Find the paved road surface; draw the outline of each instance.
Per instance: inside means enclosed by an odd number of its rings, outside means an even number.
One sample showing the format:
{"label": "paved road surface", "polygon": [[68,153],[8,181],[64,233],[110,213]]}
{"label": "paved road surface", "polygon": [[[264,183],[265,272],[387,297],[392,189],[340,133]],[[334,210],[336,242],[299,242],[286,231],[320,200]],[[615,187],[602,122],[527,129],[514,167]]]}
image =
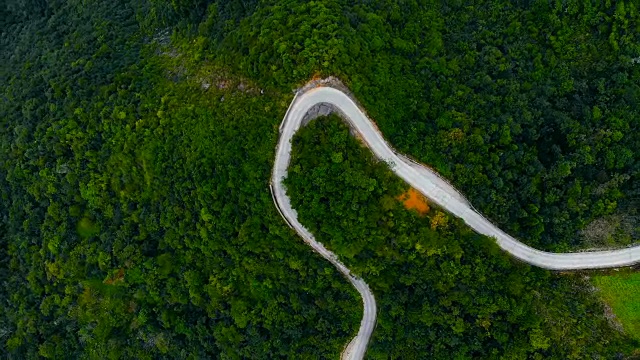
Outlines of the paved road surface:
{"label": "paved road surface", "polygon": [[272,174],[271,187],[276,205],[288,224],[317,252],[332,263],[341,273],[345,275],[362,296],[364,307],[364,314],[358,334],[348,345],[343,354],[344,359],[362,359],[375,325],[376,317],[376,305],[374,297],[366,283],[361,279],[351,274],[350,270],[338,260],[337,256],[315,240],[313,236],[297,219],[297,212],[292,207],[282,182],[287,175],[287,169],[290,163],[291,139],[301,126],[301,121],[310,108],[319,103],[329,103],[339,110],[352,128],[356,130],[376,157],[390,164],[392,171],[421,193],[454,215],[462,219],[476,232],[495,238],[498,245],[513,256],[531,265],[554,270],[567,270],[609,268],[628,266],[640,262],[640,246],[618,250],[574,253],[553,253],[537,250],[522,243],[498,228],[476,211],[463,196],[432,170],[396,152],[384,139],[373,123],[348,96],[339,90],[329,87],[318,87],[296,95],[284,118],[280,128],[280,135]]}

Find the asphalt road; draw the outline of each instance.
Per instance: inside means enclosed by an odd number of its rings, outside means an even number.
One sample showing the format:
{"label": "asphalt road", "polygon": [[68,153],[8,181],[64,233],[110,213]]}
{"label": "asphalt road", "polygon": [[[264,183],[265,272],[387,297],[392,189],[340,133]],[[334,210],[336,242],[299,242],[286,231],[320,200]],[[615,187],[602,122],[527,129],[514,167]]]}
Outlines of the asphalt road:
{"label": "asphalt road", "polygon": [[454,215],[464,220],[474,231],[494,238],[499,246],[514,257],[532,265],[553,270],[568,270],[610,268],[627,266],[640,262],[640,246],[617,250],[570,253],[551,253],[538,250],[524,244],[498,228],[476,211],[462,195],[432,170],[396,152],[385,140],[374,124],[348,96],[339,90],[329,87],[318,87],[296,95],[286,114],[281,126],[271,182],[272,191],[276,205],[287,222],[315,251],[328,260],[343,274],[347,277],[361,295],[364,303],[364,314],[358,334],[349,344],[342,357],[348,359],[363,359],[367,345],[374,328],[376,319],[376,305],[374,297],[366,283],[361,279],[353,275],[347,267],[338,260],[337,256],[315,240],[313,236],[297,219],[297,212],[292,207],[282,182],[287,175],[287,169],[290,163],[291,139],[300,127],[304,115],[317,103],[329,103],[339,110],[352,128],[356,130],[375,156],[389,164],[393,172],[421,193]]}

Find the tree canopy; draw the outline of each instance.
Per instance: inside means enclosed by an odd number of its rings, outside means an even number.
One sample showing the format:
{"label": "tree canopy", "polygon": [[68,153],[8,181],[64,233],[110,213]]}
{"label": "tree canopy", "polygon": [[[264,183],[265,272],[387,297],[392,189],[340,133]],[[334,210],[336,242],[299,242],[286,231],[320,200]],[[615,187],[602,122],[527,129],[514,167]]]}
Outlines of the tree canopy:
{"label": "tree canopy", "polygon": [[[276,211],[267,187],[280,123],[295,89],[314,76],[336,75],[349,87],[397,150],[429,164],[459,187],[480,211],[525,242],[541,248],[561,251],[579,248],[626,245],[638,239],[638,99],[640,95],[640,23],[634,1],[446,1],[241,1],[167,0],[11,1],[0,3],[0,342],[1,358],[336,358],[356,331],[362,310],[357,294],[335,270],[301,242]],[[382,306],[371,357],[438,356],[579,358],[628,352],[636,344],[610,329],[582,277],[553,275],[509,261],[489,243],[434,207],[426,219],[400,209],[395,197],[404,186],[367,156],[335,121],[312,123],[296,141],[298,171],[293,171],[289,185],[306,224],[373,286]]]}

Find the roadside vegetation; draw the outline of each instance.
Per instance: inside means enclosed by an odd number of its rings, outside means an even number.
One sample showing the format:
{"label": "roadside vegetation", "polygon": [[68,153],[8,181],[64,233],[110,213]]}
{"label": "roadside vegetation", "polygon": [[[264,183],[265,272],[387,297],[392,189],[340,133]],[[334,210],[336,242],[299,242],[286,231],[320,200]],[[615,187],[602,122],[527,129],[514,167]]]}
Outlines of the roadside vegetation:
{"label": "roadside vegetation", "polygon": [[[362,310],[357,294],[328,263],[312,253],[283,222],[273,204],[268,186],[279,124],[292,96],[291,91],[314,76],[336,75],[347,84],[395,148],[429,164],[459,187],[479,210],[528,244],[553,250],[625,245],[638,240],[640,49],[639,12],[634,2],[477,1],[472,7],[461,2],[351,1],[53,0],[0,2],[0,358],[30,358],[335,358],[356,331]],[[292,173],[292,192],[313,186],[338,207],[317,207],[310,192],[299,198],[301,208],[327,222],[309,226],[374,286],[382,312],[371,356],[425,354],[430,351],[449,359],[450,353],[487,355],[549,354],[567,358],[628,351],[636,343],[605,326],[602,306],[584,291],[580,277],[559,277],[515,263],[431,204],[424,217],[403,209],[398,197],[408,190],[383,168],[371,165],[366,153],[352,151],[352,139],[334,124],[313,134],[332,133],[344,158],[298,159],[304,168],[354,166],[353,171],[314,184],[305,174]],[[316,150],[323,152],[329,139],[319,137]]]}
{"label": "roadside vegetation", "polygon": [[616,317],[612,320],[618,322],[622,325],[624,332],[633,338],[640,341],[640,301],[637,300],[640,296],[640,273],[634,272],[624,272],[620,274],[604,276],[595,276],[593,280],[594,285],[599,288],[599,294],[604,301],[610,306],[612,312]]}
{"label": "roadside vegetation", "polygon": [[[252,15],[241,20],[220,42],[212,41],[203,25],[198,38],[212,48],[213,56],[230,63],[241,72],[286,90],[318,73],[338,76],[346,83],[396,149],[430,165],[460,189],[481,212],[527,244],[546,250],[565,251],[578,248],[622,246],[638,241],[640,197],[638,157],[640,150],[640,13],[634,1],[595,2],[585,1],[480,1],[471,6],[462,1],[432,2],[430,6],[411,1],[381,1],[353,4],[343,1],[302,2],[285,0],[260,4]],[[214,24],[220,12],[211,12],[208,19]]]}
{"label": "roadside vegetation", "polygon": [[472,232],[460,221],[435,208],[426,215],[405,208],[396,198],[408,189],[384,164],[379,162],[349,134],[347,127],[335,116],[314,120],[295,136],[290,174],[285,183],[301,222],[369,284],[375,295],[380,309],[378,323],[368,356],[375,359],[399,358],[414,359],[435,358],[542,358],[575,359],[598,356],[608,359],[640,347],[640,343],[621,334],[608,324],[603,306],[589,288],[589,282],[577,275],[556,275],[511,259],[489,239]]}

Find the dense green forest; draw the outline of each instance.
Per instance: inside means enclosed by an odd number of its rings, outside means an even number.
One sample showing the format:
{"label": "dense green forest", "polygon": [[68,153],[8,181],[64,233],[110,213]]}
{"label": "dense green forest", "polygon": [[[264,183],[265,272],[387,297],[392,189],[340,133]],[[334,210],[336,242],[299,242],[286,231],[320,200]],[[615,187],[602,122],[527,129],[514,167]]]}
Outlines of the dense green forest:
{"label": "dense green forest", "polygon": [[[640,18],[634,1],[446,1],[351,1],[59,0],[11,0],[0,3],[0,342],[1,358],[336,358],[357,328],[362,309],[357,294],[333,268],[305,246],[285,224],[272,204],[268,183],[279,123],[296,88],[315,75],[337,75],[349,86],[394,146],[437,169],[459,187],[483,213],[531,245],[554,250],[626,244],[638,240],[640,49]],[[322,185],[298,172],[291,178],[294,193],[314,185],[317,192],[297,196],[303,217],[321,213],[324,224],[308,224],[368,281],[379,295],[381,312],[370,356],[432,352],[449,359],[452,347],[461,356],[539,355],[576,358],[625,352],[635,344],[608,328],[602,317],[602,306],[584,290],[587,286],[579,276],[559,276],[513,263],[450,217],[446,227],[432,230],[422,218],[398,208],[393,196],[403,187],[348,139],[340,126],[318,122],[298,143],[326,152],[328,137],[306,138],[325,133],[335,137],[350,163],[313,162],[300,148],[300,167],[355,166],[348,184],[326,177]],[[345,220],[359,225],[360,238],[342,234]],[[422,242],[438,251],[430,256],[406,248]],[[309,196],[332,199],[338,208],[317,207]]]}
{"label": "dense green forest", "polygon": [[382,163],[375,161],[369,149],[358,143],[336,116],[315,120],[296,135],[290,173],[286,183],[294,208],[298,209],[300,220],[318,239],[336,252],[350,269],[362,275],[374,292],[380,309],[378,323],[368,355],[372,358],[439,359],[501,358],[506,359],[543,358],[565,359],[612,358],[633,348],[633,341],[627,340],[609,325],[601,305],[580,275],[560,276],[512,260],[489,239],[472,232],[462,222],[433,207],[424,218],[413,211],[407,211],[397,199],[406,186]]}
{"label": "dense green forest", "polygon": [[577,247],[595,247],[630,244],[640,238],[638,215],[640,192],[638,179],[640,79],[640,10],[634,1],[517,1],[493,0],[473,2],[457,1],[438,2],[398,1],[375,1],[348,5],[346,1],[303,2],[281,1],[260,7],[253,15],[240,22],[223,41],[212,43],[217,55],[249,75],[288,89],[291,76],[305,80],[317,71],[343,78],[394,146],[433,167],[460,188],[485,215],[533,246],[562,252]]}
{"label": "dense green forest", "polygon": [[230,78],[223,90],[216,85],[204,91],[200,78],[213,82],[226,75],[210,67],[186,68],[184,60],[146,50],[130,3],[62,4],[50,17],[15,26],[9,35],[3,35],[3,62],[12,62],[13,67],[3,69],[0,138],[0,187],[2,191],[0,219],[0,358],[93,358],[97,359],[206,358],[336,358],[357,327],[362,312],[357,294],[328,263],[311,252],[280,219],[267,188],[275,144],[277,125],[292,96],[273,93],[262,95],[247,81],[245,91],[237,90],[241,80]]}

